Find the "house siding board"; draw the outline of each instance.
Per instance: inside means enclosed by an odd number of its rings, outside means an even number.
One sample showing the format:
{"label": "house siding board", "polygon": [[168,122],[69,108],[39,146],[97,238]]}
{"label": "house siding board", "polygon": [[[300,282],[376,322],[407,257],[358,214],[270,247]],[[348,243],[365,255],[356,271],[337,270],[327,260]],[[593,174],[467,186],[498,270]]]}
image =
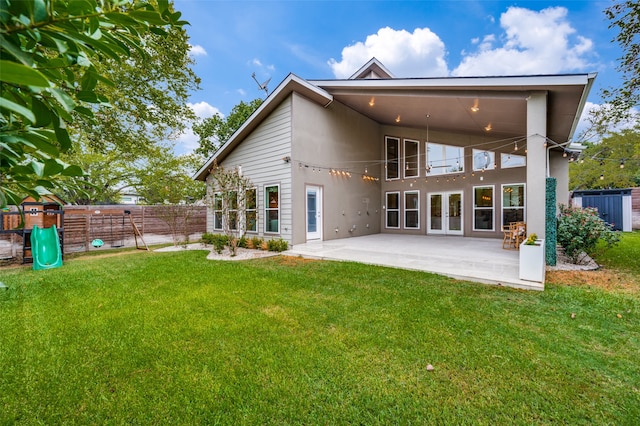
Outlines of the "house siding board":
{"label": "house siding board", "polygon": [[[258,234],[267,238],[283,238],[291,243],[291,215],[287,213],[290,209],[291,203],[291,169],[290,164],[284,162],[282,157],[291,156],[291,96],[284,101],[241,143],[223,160],[222,166],[227,169],[232,169],[238,166],[242,167],[243,176],[249,178],[258,191]],[[264,234],[264,211],[265,205],[264,194],[265,186],[280,185],[280,234]],[[207,228],[209,232],[213,232],[212,215],[210,211],[207,217]]]}

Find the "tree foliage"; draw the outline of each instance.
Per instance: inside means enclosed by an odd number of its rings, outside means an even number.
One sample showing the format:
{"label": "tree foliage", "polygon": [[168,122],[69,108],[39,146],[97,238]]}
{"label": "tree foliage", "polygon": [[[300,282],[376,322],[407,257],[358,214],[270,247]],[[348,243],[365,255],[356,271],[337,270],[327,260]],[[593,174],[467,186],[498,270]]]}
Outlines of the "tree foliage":
{"label": "tree foliage", "polygon": [[199,123],[193,126],[193,131],[199,138],[199,147],[194,151],[198,154],[206,158],[210,157],[221,146],[231,137],[236,130],[240,128],[253,112],[262,104],[263,100],[259,98],[247,103],[242,101],[232,109],[231,113],[226,118],[220,114],[216,114],[212,117],[206,118]]}
{"label": "tree foliage", "polygon": [[579,159],[571,164],[569,168],[569,185],[573,190],[588,189],[623,188],[634,187],[640,185],[640,126],[633,129],[627,129],[619,133],[615,133],[605,138],[600,143],[588,143],[586,148],[582,153]]}
{"label": "tree foliage", "polygon": [[603,11],[610,23],[609,28],[619,31],[613,41],[622,48],[622,55],[618,60],[617,70],[622,74],[622,84],[618,87],[603,88],[602,95],[604,103],[601,107],[591,111],[589,119],[591,126],[590,133],[597,135],[605,135],[610,133],[612,128],[621,123],[637,121],[639,116],[636,108],[640,103],[640,3],[632,0],[617,1]]}
{"label": "tree foliage", "polygon": [[61,160],[60,155],[73,147],[69,129],[80,120],[94,125],[97,111],[109,105],[108,92],[98,89],[98,85],[114,88],[118,84],[103,73],[107,62],[116,67],[126,67],[130,57],[148,58],[144,38],[150,34],[167,38],[169,29],[182,27],[186,22],[180,20],[180,12],[172,12],[167,0],[157,0],[156,5],[141,1],[105,0],[0,0],[0,67],[2,71],[0,78],[1,95],[0,102],[0,205],[18,204],[23,194],[37,195],[37,188],[59,189],[63,185],[72,185],[73,180],[60,178],[64,176],[83,176],[82,169],[76,165],[70,165]]}

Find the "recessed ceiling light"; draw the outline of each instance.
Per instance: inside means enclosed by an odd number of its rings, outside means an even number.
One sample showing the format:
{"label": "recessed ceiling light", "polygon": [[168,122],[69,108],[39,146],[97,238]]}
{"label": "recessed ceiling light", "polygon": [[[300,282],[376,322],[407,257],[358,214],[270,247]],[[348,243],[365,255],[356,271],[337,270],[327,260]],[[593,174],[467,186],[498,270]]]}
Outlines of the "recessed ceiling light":
{"label": "recessed ceiling light", "polygon": [[396,123],[398,123],[402,120],[401,119],[400,115],[398,115],[395,120]]}
{"label": "recessed ceiling light", "polygon": [[375,104],[375,98],[373,97],[372,96],[369,102],[369,106],[373,107]]}
{"label": "recessed ceiling light", "polygon": [[484,127],[484,130],[488,132],[492,130],[492,126],[490,122],[488,125]]}

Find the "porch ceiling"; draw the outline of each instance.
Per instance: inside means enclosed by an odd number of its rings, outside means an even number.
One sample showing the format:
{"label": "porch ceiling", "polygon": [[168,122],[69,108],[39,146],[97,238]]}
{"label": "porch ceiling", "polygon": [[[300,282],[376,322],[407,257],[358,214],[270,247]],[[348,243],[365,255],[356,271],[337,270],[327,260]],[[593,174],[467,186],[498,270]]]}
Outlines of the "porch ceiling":
{"label": "porch ceiling", "polygon": [[387,80],[311,81],[332,95],[334,100],[344,104],[381,124],[426,129],[429,114],[428,125],[431,130],[498,137],[515,137],[527,135],[527,99],[531,93],[543,91],[548,94],[548,123],[547,136],[558,143],[563,143],[571,138],[584,98],[587,78],[581,79],[570,75],[567,80],[559,81],[558,76],[523,77],[459,79],[427,79]]}

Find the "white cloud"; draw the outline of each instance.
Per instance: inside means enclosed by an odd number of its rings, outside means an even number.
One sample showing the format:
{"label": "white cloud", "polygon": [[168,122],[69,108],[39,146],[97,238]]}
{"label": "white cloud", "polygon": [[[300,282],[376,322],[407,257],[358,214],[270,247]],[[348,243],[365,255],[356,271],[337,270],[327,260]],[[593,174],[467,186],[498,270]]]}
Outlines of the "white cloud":
{"label": "white cloud", "polygon": [[[591,125],[589,121],[589,116],[592,111],[596,112],[602,109],[610,108],[610,104],[598,104],[590,102],[586,102],[574,135],[574,139],[578,139],[584,142],[585,141],[598,142],[598,136],[592,132],[589,132]],[[640,116],[640,111],[636,108],[632,108],[630,118],[619,123],[613,128],[609,129],[610,133],[620,132],[626,129],[635,129],[638,125],[638,119]]]}
{"label": "white cloud", "polygon": [[396,30],[386,27],[378,30],[376,34],[367,36],[365,42],[358,42],[342,49],[342,60],[338,61],[332,58],[328,62],[331,67],[336,78],[348,78],[374,56],[379,60],[397,77],[445,76],[449,74],[445,58],[446,52],[444,44],[440,38],[428,28],[416,28],[413,33],[403,30]]}
{"label": "white cloud", "polygon": [[[186,154],[190,153],[198,147],[199,138],[193,131],[190,127],[177,136],[174,151],[178,155]],[[193,104],[194,103],[188,103],[188,105],[194,112],[199,119],[202,119],[214,116],[216,114],[222,115],[219,109],[211,105],[204,101]]]}
{"label": "white cloud", "polygon": [[197,45],[190,45],[189,54],[192,56],[207,56],[207,53],[203,46]]}
{"label": "white cloud", "polygon": [[[452,72],[453,76],[525,74],[550,74],[574,71],[583,71],[594,64],[589,62],[589,56],[594,43],[589,39],[575,34],[575,30],[567,20],[568,9],[561,7],[552,7],[544,9],[539,12],[517,7],[511,7],[500,17],[500,24],[505,33],[500,39],[503,45],[495,46],[497,40],[494,35],[486,35],[478,46],[477,52],[466,55],[460,64]],[[471,40],[477,44],[476,39]]]}
{"label": "white cloud", "polygon": [[188,105],[195,113],[197,117],[202,118],[200,119],[210,117],[216,114],[222,114],[218,108],[212,106],[206,102],[202,101],[195,104],[188,103]]}

